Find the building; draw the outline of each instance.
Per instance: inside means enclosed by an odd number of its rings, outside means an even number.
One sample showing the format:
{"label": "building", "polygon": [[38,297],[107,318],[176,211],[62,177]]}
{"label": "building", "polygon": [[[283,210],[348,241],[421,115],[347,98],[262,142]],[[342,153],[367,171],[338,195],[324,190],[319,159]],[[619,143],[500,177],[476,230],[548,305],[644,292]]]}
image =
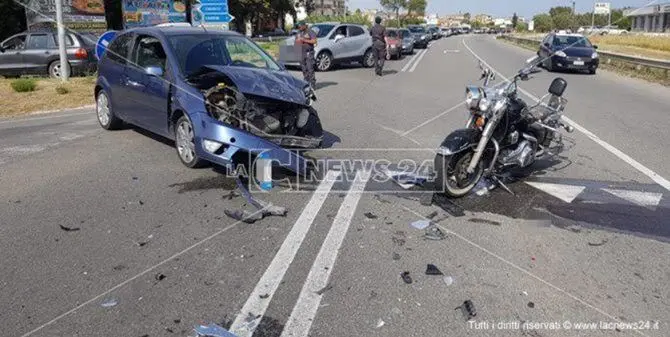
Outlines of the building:
{"label": "building", "polygon": [[493,22],[493,20],[492,16],[484,14],[479,14],[474,17],[472,21],[475,22],[476,22],[482,25],[487,25]]}
{"label": "building", "polygon": [[666,32],[670,31],[670,3],[664,3],[633,9],[628,9],[624,11],[624,15],[631,18],[631,26],[633,31],[656,32]]}
{"label": "building", "polygon": [[430,25],[437,25],[441,23],[437,14],[432,14],[430,15],[426,15],[424,18],[425,22]]}
{"label": "building", "polygon": [[314,0],[315,9],[313,14],[317,15],[336,16],[342,16],[346,14],[346,9],[345,0]]}
{"label": "building", "polygon": [[439,19],[439,24],[444,27],[458,27],[466,21],[464,16],[460,14],[456,14],[458,15],[448,15],[443,17]]}
{"label": "building", "polygon": [[493,20],[493,24],[497,27],[506,28],[504,27],[512,26],[512,21],[511,19],[503,18],[497,18]]}

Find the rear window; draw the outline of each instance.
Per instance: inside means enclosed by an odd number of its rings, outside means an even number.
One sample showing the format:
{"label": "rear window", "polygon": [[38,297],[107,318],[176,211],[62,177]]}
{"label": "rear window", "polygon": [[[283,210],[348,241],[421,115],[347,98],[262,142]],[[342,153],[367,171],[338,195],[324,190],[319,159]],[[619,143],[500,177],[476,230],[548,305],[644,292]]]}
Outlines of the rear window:
{"label": "rear window", "polygon": [[387,34],[389,37],[396,38],[398,37],[398,32],[394,30],[389,30]]}
{"label": "rear window", "polygon": [[49,47],[49,39],[51,38],[51,34],[31,34],[28,41],[27,49],[48,49]]}

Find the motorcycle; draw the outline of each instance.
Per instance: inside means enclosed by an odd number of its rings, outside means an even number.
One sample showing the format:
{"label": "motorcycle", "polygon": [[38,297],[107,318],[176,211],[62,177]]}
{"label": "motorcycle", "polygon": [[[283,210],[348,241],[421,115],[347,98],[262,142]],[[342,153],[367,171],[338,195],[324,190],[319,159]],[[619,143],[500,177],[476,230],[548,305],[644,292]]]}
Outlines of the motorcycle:
{"label": "motorcycle", "polygon": [[488,178],[512,194],[514,193],[499,179],[511,168],[527,168],[537,160],[552,154],[550,150],[563,148],[561,128],[570,133],[575,129],[560,122],[567,102],[563,95],[568,83],[562,78],[555,78],[551,84],[546,95],[535,105],[530,107],[517,95],[518,81],[528,81],[532,73],[538,72],[537,67],[542,61],[536,56],[526,61],[526,66],[518,72],[512,80],[493,85],[489,83],[495,80],[495,73],[481,64],[483,86],[470,85],[466,87],[466,104],[469,116],[465,128],[455,130],[444,139],[437,151],[434,161],[436,173],[435,183],[437,188],[441,188],[449,197],[460,198],[470,193],[483,177]]}

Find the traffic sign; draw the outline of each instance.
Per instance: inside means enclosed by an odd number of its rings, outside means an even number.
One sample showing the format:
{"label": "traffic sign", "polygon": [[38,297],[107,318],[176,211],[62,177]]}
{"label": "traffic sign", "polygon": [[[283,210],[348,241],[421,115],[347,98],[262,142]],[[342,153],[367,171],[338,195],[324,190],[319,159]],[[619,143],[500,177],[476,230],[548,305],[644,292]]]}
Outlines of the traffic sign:
{"label": "traffic sign", "polygon": [[113,40],[117,33],[117,31],[108,31],[101,35],[96,44],[95,51],[95,55],[98,60],[100,60],[104,54],[110,42]]}
{"label": "traffic sign", "polygon": [[610,14],[610,3],[595,3],[594,8],[594,13],[597,14]]}
{"label": "traffic sign", "polygon": [[204,17],[204,21],[207,23],[227,23],[231,22],[234,18],[233,16],[228,13],[223,13],[219,14],[205,14]]}
{"label": "traffic sign", "polygon": [[199,8],[202,13],[211,14],[216,14],[229,13],[228,5],[226,4],[206,4],[208,5],[203,5]]}

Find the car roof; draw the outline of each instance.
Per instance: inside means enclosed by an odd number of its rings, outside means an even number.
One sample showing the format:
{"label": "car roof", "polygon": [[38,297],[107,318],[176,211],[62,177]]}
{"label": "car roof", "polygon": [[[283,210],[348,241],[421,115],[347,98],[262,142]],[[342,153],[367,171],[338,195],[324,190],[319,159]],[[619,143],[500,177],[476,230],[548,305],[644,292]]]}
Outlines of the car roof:
{"label": "car roof", "polygon": [[169,26],[154,26],[150,27],[142,27],[125,30],[120,33],[129,33],[131,32],[141,34],[151,34],[167,36],[173,36],[194,34],[201,33],[229,36],[244,36],[238,32],[223,30],[216,30],[206,29],[202,27]]}
{"label": "car roof", "polygon": [[576,33],[569,33],[571,34],[565,33],[555,33],[554,35],[558,36],[569,37],[582,37],[587,38],[584,35]]}

